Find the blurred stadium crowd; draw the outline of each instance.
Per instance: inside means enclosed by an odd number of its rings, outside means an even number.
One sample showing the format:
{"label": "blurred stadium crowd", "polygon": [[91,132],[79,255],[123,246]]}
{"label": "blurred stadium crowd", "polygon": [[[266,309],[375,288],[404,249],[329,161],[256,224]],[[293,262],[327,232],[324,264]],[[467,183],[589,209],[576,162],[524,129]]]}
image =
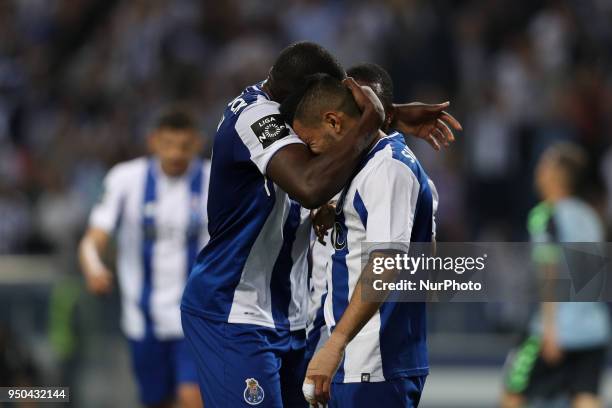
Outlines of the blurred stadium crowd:
{"label": "blurred stadium crowd", "polygon": [[75,0],[15,0],[0,2],[0,253],[29,253],[55,251],[72,253],[106,169],[114,163],[143,153],[148,120],[163,104],[180,99],[192,105],[201,117],[203,134],[212,135],[225,103],[243,87],[263,78],[280,48],[301,38],[316,41],[330,49],[345,66],[364,61],[378,62],[389,70],[396,84],[396,101],[452,101],[451,110],[466,127],[457,144],[446,153],[436,154],[423,143],[415,142],[415,147],[442,193],[439,237],[443,240],[525,240],[524,216],[534,201],[532,182],[533,163],[546,144],[558,139],[575,140],[587,148],[591,156],[591,173],[584,193],[605,213],[605,183],[612,191],[612,24],[612,3],[604,0],[580,1],[427,1],[375,0],[346,1],[294,0],[204,2],[195,0],[145,0],[123,1]]}

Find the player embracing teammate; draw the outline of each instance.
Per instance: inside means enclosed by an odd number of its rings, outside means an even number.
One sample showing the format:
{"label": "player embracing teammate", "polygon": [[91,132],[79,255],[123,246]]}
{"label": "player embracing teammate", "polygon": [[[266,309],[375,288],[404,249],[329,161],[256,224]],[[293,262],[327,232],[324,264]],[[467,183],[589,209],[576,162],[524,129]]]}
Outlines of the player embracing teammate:
{"label": "player embracing teammate", "polygon": [[[301,207],[315,208],[324,204],[346,186],[379,134],[378,130],[384,119],[383,107],[371,89],[358,86],[352,79],[345,80],[344,70],[325,49],[313,43],[296,43],[281,53],[264,82],[248,87],[226,107],[215,138],[211,167],[208,209],[210,241],[200,253],[187,283],[181,306],[183,329],[195,356],[203,399],[207,407],[235,407],[255,405],[266,407],[306,407],[301,391],[305,371],[304,362],[307,301],[307,257],[311,228],[308,212]],[[338,83],[350,96],[354,115],[351,127],[342,131],[342,141],[326,139],[330,146],[324,151],[316,152],[310,142],[308,147],[285,121],[279,110],[280,104],[303,84],[307,76],[321,72]],[[396,121],[424,137],[452,137],[445,123],[443,110],[445,106],[400,105],[396,111]],[[318,138],[326,137],[325,132],[313,131]]]}

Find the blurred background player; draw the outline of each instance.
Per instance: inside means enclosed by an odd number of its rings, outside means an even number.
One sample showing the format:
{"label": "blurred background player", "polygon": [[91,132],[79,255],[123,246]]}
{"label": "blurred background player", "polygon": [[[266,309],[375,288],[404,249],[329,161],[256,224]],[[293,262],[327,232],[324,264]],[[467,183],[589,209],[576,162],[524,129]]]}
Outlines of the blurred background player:
{"label": "blurred background player", "polygon": [[[560,396],[569,397],[573,408],[596,408],[602,406],[599,396],[599,388],[606,357],[606,351],[610,337],[609,312],[606,303],[582,302],[567,302],[561,303],[543,302],[531,320],[526,339],[508,357],[505,384],[505,393],[502,403],[504,408],[522,407],[538,399],[547,401]],[[529,214],[528,229],[534,243],[533,260],[539,273],[546,275],[546,279],[553,279],[567,265],[560,247],[554,244],[573,242],[604,242],[604,226],[596,212],[584,201],[577,196],[583,186],[588,157],[580,147],[574,144],[561,142],[550,146],[542,155],[537,166],[535,180],[537,190],[542,200]]]}
{"label": "blurred background player", "polygon": [[[361,260],[362,242],[378,243],[370,252],[397,250],[398,242],[432,242],[434,202],[428,177],[406,144],[402,134],[394,132],[388,136],[380,130],[366,157],[357,169],[356,174],[343,190],[337,204],[332,242],[334,253],[327,267],[327,283],[329,290],[325,305],[325,317],[331,332],[329,339],[315,355],[307,368],[306,381],[315,384],[315,396],[318,402],[327,403],[331,393],[330,407],[414,407],[418,405],[428,370],[424,303],[364,302],[361,296],[363,290],[361,277],[367,275],[367,266],[362,275]],[[297,133],[314,152],[323,153],[334,146],[355,123],[359,112],[349,92],[334,78],[322,74],[308,78],[302,95],[291,96],[297,99],[295,114],[292,124]]]}
{"label": "blurred background player", "polygon": [[206,224],[206,209],[210,162],[198,158],[202,145],[202,139],[195,120],[188,111],[178,107],[171,107],[160,114],[148,139],[151,156],[120,163],[111,169],[105,179],[103,195],[91,212],[89,228],[80,244],[80,261],[89,292],[98,295],[106,294],[112,289],[113,275],[109,267],[102,260],[113,234],[117,234],[117,272],[122,302],[122,328],[129,341],[134,373],[138,384],[141,402],[148,407],[171,407],[177,400],[182,408],[196,408],[202,406],[197,380],[197,370],[182,334],[179,306],[186,280],[198,251],[208,239]]}

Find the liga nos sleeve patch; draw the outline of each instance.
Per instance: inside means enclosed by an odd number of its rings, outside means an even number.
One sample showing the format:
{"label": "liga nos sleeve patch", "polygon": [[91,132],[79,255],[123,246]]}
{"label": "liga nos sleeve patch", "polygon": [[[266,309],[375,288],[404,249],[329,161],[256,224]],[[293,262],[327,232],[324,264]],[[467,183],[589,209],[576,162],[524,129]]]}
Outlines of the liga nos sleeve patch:
{"label": "liga nos sleeve patch", "polygon": [[275,142],[289,135],[289,130],[281,114],[273,114],[263,117],[251,125],[251,128],[257,138],[262,145],[264,149],[266,148]]}

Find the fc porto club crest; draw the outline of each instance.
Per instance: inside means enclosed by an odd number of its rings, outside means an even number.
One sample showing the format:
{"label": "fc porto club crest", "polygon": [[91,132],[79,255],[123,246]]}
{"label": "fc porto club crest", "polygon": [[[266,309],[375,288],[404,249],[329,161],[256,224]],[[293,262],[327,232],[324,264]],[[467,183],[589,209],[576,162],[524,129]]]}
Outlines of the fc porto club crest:
{"label": "fc porto club crest", "polygon": [[243,393],[244,400],[250,405],[259,405],[264,399],[264,390],[259,384],[257,380],[253,378],[249,378],[245,380],[246,384],[246,387]]}

